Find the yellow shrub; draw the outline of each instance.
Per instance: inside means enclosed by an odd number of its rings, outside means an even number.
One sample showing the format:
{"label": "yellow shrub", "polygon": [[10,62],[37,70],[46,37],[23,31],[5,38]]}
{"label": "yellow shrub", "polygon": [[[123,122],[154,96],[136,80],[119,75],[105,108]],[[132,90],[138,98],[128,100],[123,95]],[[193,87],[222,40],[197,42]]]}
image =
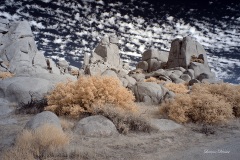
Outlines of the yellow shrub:
{"label": "yellow shrub", "polygon": [[65,134],[64,134],[62,130],[52,125],[47,124],[40,127],[35,130],[30,131],[28,130],[24,130],[16,139],[15,145],[11,148],[5,151],[2,156],[1,158],[5,160],[17,160],[28,159],[26,160],[42,159],[49,156],[55,152],[61,149],[69,143],[69,137]]}
{"label": "yellow shrub", "polygon": [[178,84],[174,83],[166,83],[164,86],[171,91],[175,93],[185,93],[189,92],[189,91],[186,85],[182,84],[183,83]]}
{"label": "yellow shrub", "polygon": [[93,109],[92,104],[101,106],[99,107],[104,107],[104,104],[114,104],[114,106],[127,110],[132,111],[136,110],[134,102],[134,97],[133,93],[122,86],[120,82],[117,78],[111,77],[92,76],[90,77],[81,77],[78,81],[74,82],[62,83],[58,84],[49,96],[47,96],[49,106],[45,109],[53,111],[59,115],[69,115],[73,117],[77,117],[83,113],[92,113]]}
{"label": "yellow shrub", "polygon": [[240,87],[239,85],[235,85],[227,83],[222,83],[218,84],[195,84],[192,89],[194,93],[195,92],[200,92],[203,94],[208,93],[216,96],[220,98],[218,99],[222,99],[231,104],[232,108],[233,108],[233,112],[236,117],[240,117]]}
{"label": "yellow shrub", "polygon": [[240,112],[239,102],[240,98],[239,90],[239,86],[235,86],[228,84],[194,84],[194,85],[190,94],[177,94],[174,100],[169,101],[162,105],[160,109],[161,114],[166,114],[169,118],[181,123],[189,122],[189,121],[193,122],[197,122],[209,124],[215,124],[225,122],[235,116],[239,116]]}

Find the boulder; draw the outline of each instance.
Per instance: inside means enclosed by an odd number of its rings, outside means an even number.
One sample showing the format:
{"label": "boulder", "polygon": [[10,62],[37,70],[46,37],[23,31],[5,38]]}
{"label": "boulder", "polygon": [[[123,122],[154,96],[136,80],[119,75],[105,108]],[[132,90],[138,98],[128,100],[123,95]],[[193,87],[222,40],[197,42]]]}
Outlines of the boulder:
{"label": "boulder", "polygon": [[158,78],[159,80],[163,80],[168,82],[172,82],[172,81],[169,77],[164,75],[160,75]]}
{"label": "boulder", "polygon": [[128,82],[127,88],[128,86],[129,88],[136,84],[137,81],[132,77],[131,77],[127,75],[126,74],[125,78]]}
{"label": "boulder", "polygon": [[0,81],[0,98],[5,98],[11,102],[15,102],[19,104],[22,103],[26,104],[31,101],[32,97],[33,98],[37,100],[41,100],[53,87],[52,83],[46,80],[38,78],[26,77],[14,77],[6,79]]}
{"label": "boulder", "polygon": [[178,77],[179,77],[184,73],[182,71],[178,70],[173,70],[173,74],[174,74]]}
{"label": "boulder", "polygon": [[135,95],[136,99],[136,101],[141,102],[145,102],[151,104],[157,104],[161,103],[164,98],[165,93],[166,95],[167,90],[163,86],[156,84],[158,83],[150,82],[137,82],[135,86],[133,86],[133,91]]}
{"label": "boulder", "polygon": [[189,82],[191,79],[191,77],[187,74],[183,74],[179,77],[186,82]]}
{"label": "boulder", "polygon": [[209,75],[207,76],[208,78],[209,79],[215,80],[215,74],[212,72],[211,71],[209,67],[201,63],[193,62],[191,62],[189,68],[193,70],[194,72],[194,77],[198,77],[202,74],[205,75]]}
{"label": "boulder", "polygon": [[82,135],[94,137],[105,137],[114,135],[118,134],[117,130],[115,126],[110,120],[103,116],[99,115],[94,115],[96,116],[92,116],[81,119],[77,124],[74,129],[74,133],[80,135]]}
{"label": "boulder", "polygon": [[100,75],[105,76],[109,76],[113,77],[118,78],[118,76],[116,72],[112,70],[106,70]]}
{"label": "boulder", "polygon": [[105,71],[108,69],[110,69],[110,66],[105,62],[101,61],[97,61],[97,62],[89,64],[90,65],[86,66],[85,70],[85,74],[88,74],[92,76],[99,75],[100,75]]}
{"label": "boulder", "polygon": [[184,83],[185,81],[179,78],[179,76],[173,73],[168,77],[175,83]]}
{"label": "boulder", "polygon": [[149,60],[150,59],[155,59],[162,62],[167,62],[168,60],[169,53],[165,51],[160,51],[156,49],[150,49],[146,51],[142,54],[142,60],[145,61]]}
{"label": "boulder", "polygon": [[202,58],[201,59],[206,67],[208,67],[206,52],[202,46],[196,41],[193,40],[189,37],[184,37],[183,40],[177,39],[173,40],[172,44],[171,42],[171,47],[167,64],[167,68],[183,67],[183,68],[187,69],[195,56],[198,59]]}
{"label": "boulder", "polygon": [[124,87],[127,87],[129,82],[128,81],[126,78],[119,78],[119,79]]}
{"label": "boulder", "polygon": [[136,69],[137,68],[139,68],[144,70],[145,71],[149,70],[148,69],[148,63],[145,61],[142,61],[138,62]]}
{"label": "boulder", "polygon": [[136,74],[132,74],[128,75],[130,76],[136,80],[137,82],[141,82],[145,80],[145,75],[142,73],[134,73]]}
{"label": "boulder", "polygon": [[196,79],[191,79],[188,84],[190,86],[194,85],[196,83],[200,83],[200,81]]}
{"label": "boulder", "polygon": [[150,72],[155,71],[161,68],[161,61],[159,61],[156,59],[149,59],[148,61],[147,59],[148,67],[148,72]]}
{"label": "boulder", "polygon": [[182,73],[185,74],[186,74],[190,76],[192,80],[193,79],[195,78],[194,70],[192,69],[188,69],[184,72]]}
{"label": "boulder", "polygon": [[45,124],[49,124],[54,126],[62,130],[61,124],[59,119],[56,114],[55,114],[52,112],[48,111],[44,111],[40,113],[31,118],[26,124],[24,128],[24,129],[33,130],[34,130],[41,126]]}

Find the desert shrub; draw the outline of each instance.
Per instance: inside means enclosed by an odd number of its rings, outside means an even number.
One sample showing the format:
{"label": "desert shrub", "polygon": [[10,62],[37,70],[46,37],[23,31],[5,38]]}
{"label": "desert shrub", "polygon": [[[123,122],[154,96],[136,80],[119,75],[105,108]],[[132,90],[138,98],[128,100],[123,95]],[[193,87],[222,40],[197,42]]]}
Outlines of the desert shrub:
{"label": "desert shrub", "polygon": [[48,104],[49,106],[45,109],[53,111],[58,115],[68,115],[72,117],[79,117],[80,114],[89,113],[93,113],[93,105],[97,105],[100,107],[104,107],[104,104],[115,104],[112,106],[126,110],[130,111],[135,111],[136,107],[134,103],[135,98],[132,92],[123,87],[120,82],[117,78],[111,77],[92,76],[90,77],[81,77],[78,81],[74,82],[70,81],[66,83],[59,83],[49,96],[47,96]]}
{"label": "desert shrub", "polygon": [[164,82],[165,82],[167,81],[160,80],[154,77],[150,77],[146,79],[143,81],[148,82],[154,82],[158,84],[160,84]]}
{"label": "desert shrub", "polygon": [[188,93],[189,92],[188,88],[185,84],[181,83],[180,84],[172,83],[166,83],[164,86],[171,91],[175,93],[180,93],[180,94],[184,93]]}
{"label": "desert shrub", "polygon": [[[227,100],[226,101],[227,97],[223,98],[222,92],[224,92],[224,87],[226,90],[226,84],[223,86],[220,86],[224,84],[219,84],[220,88],[222,87],[222,89],[214,88],[218,85],[214,84],[195,84],[190,94],[177,94],[174,100],[167,101],[162,105],[160,109],[160,113],[168,116],[169,118],[181,123],[190,122],[200,123],[207,124],[214,124],[223,123],[230,119],[234,117],[233,114],[233,103]],[[226,92],[224,95],[227,96]]]}
{"label": "desert shrub", "polygon": [[9,78],[14,76],[15,75],[9,72],[1,72],[0,70],[0,79],[2,79]]}
{"label": "desert shrub", "polygon": [[63,148],[69,143],[69,137],[65,134],[62,131],[62,130],[54,126],[47,124],[40,127],[35,130],[24,130],[16,139],[15,145],[11,148],[5,151],[2,156],[2,159],[7,160],[19,160],[26,159],[30,160],[37,159],[43,159],[44,157],[48,157],[55,152],[62,149]]}
{"label": "desert shrub", "polygon": [[232,108],[233,108],[233,112],[234,116],[239,117],[240,117],[240,87],[239,85],[235,85],[227,83],[211,84],[205,83],[207,84],[195,84],[192,89],[193,92],[199,92],[203,94],[207,94],[205,93],[211,94],[215,96],[219,97],[219,99],[222,99],[231,104]]}
{"label": "desert shrub", "polygon": [[16,114],[36,114],[41,112],[45,110],[44,109],[47,105],[47,99],[45,98],[43,98],[39,100],[35,99],[33,94],[29,93],[31,97],[31,100],[27,103],[25,103],[21,102],[18,106],[15,111]]}
{"label": "desert shrub", "polygon": [[130,131],[136,131],[149,132],[153,129],[147,117],[142,116],[139,112],[129,112],[125,110],[122,110],[118,108],[116,108],[111,105],[105,105],[105,107],[92,106],[94,107],[94,112],[91,114],[96,115],[102,115],[106,117],[112,121],[120,133],[126,134]]}

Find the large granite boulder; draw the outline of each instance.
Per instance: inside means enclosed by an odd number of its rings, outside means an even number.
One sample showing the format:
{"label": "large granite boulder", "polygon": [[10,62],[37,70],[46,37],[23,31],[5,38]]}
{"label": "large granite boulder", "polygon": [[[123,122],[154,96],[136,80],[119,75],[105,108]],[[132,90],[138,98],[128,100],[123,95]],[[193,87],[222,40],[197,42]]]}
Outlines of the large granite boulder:
{"label": "large granite boulder", "polygon": [[[170,69],[178,67],[181,67],[187,69],[184,71],[182,70],[183,73],[189,75],[192,79],[196,78],[201,80],[204,79],[208,79],[214,81],[215,79],[215,74],[211,72],[211,71],[208,64],[206,52],[200,43],[191,39],[190,37],[184,37],[183,40],[177,39],[176,39],[172,42],[168,60],[166,68]],[[186,77],[182,78],[188,80],[189,82],[189,77],[184,76]],[[199,77],[199,76],[204,74],[208,76],[203,77],[203,76]]]}
{"label": "large granite boulder", "polygon": [[[199,60],[199,62],[201,62],[206,66],[208,66],[206,52],[200,43],[191,39],[190,37],[184,37],[183,40],[179,39],[172,40],[171,47],[169,54],[169,56],[167,64],[167,68],[169,68],[182,67],[187,69],[191,62],[195,60]],[[203,61],[200,61],[201,60]]]}
{"label": "large granite boulder", "polygon": [[216,77],[214,73],[212,72],[211,71],[209,67],[201,63],[193,62],[191,62],[189,68],[193,70],[194,72],[194,77],[201,81],[204,79],[206,79],[215,80],[215,76]]}
{"label": "large granite boulder", "polygon": [[75,133],[79,135],[84,135],[94,137],[105,137],[114,135],[118,134],[117,130],[115,126],[110,120],[103,116],[99,115],[95,115],[95,116],[86,117],[86,118],[80,120],[75,127],[74,132]]}
{"label": "large granite boulder", "polygon": [[152,82],[137,82],[132,88],[134,94],[136,98],[136,101],[140,102],[144,102],[150,104],[158,104],[165,100],[166,96],[167,95],[169,91],[164,87],[156,83]]}
{"label": "large granite boulder", "polygon": [[62,130],[61,124],[59,119],[57,115],[52,112],[48,111],[44,111],[40,113],[31,118],[26,124],[24,128],[24,129],[33,130],[34,130],[46,124],[49,124]]}
{"label": "large granite boulder", "polygon": [[51,82],[44,79],[29,77],[12,77],[14,78],[10,78],[3,80],[0,81],[0,98],[4,98],[10,101],[11,102],[15,102],[19,104],[22,103],[27,104],[29,101],[30,103],[33,97],[36,100],[41,100],[53,87],[52,83]]}

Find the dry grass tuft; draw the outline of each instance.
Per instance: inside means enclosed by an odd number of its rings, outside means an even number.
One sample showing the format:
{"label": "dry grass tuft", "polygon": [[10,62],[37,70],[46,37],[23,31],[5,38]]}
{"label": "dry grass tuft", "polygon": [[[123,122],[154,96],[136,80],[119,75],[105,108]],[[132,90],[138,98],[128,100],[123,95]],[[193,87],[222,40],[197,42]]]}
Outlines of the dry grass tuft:
{"label": "dry grass tuft", "polygon": [[71,117],[78,117],[82,114],[87,113],[91,113],[94,111],[92,105],[97,105],[100,107],[104,107],[104,104],[115,104],[112,106],[131,112],[137,110],[137,109],[134,103],[135,98],[132,92],[123,87],[120,82],[117,78],[111,77],[92,76],[90,77],[82,77],[76,82],[59,83],[49,96],[47,96],[49,106],[45,109],[55,112],[58,115],[67,115]]}
{"label": "dry grass tuft", "polygon": [[10,78],[14,76],[15,75],[9,72],[1,72],[0,70],[0,79],[3,79]]}
{"label": "dry grass tuft", "polygon": [[148,82],[154,82],[158,84],[160,84],[165,82],[167,81],[156,79],[158,78],[152,77],[150,77],[146,79],[143,81]]}
{"label": "dry grass tuft", "polygon": [[172,83],[168,82],[170,83],[166,83],[164,86],[171,91],[177,94],[179,93],[180,94],[188,93],[189,92],[188,87],[184,84],[182,83],[178,84]]}
{"label": "dry grass tuft", "polygon": [[240,113],[239,111],[240,101],[240,90],[239,86],[235,86],[230,84],[223,83],[221,84],[194,84],[194,85],[190,94],[177,94],[176,99],[167,102],[161,106],[160,110],[161,114],[166,114],[169,118],[181,123],[190,122],[195,122],[207,124],[216,124],[223,123],[234,117],[234,116],[239,117]]}
{"label": "dry grass tuft", "polygon": [[74,123],[66,119],[61,119],[60,122],[61,123],[61,127],[62,127],[64,131],[69,130],[70,130],[74,127]]}
{"label": "dry grass tuft", "polygon": [[11,148],[5,151],[2,156],[2,159],[7,160],[17,160],[28,159],[26,160],[42,159],[50,156],[59,150],[63,149],[69,142],[69,137],[62,132],[62,130],[54,126],[47,124],[40,127],[35,130],[30,131],[28,130],[24,130],[16,139],[15,145]]}

